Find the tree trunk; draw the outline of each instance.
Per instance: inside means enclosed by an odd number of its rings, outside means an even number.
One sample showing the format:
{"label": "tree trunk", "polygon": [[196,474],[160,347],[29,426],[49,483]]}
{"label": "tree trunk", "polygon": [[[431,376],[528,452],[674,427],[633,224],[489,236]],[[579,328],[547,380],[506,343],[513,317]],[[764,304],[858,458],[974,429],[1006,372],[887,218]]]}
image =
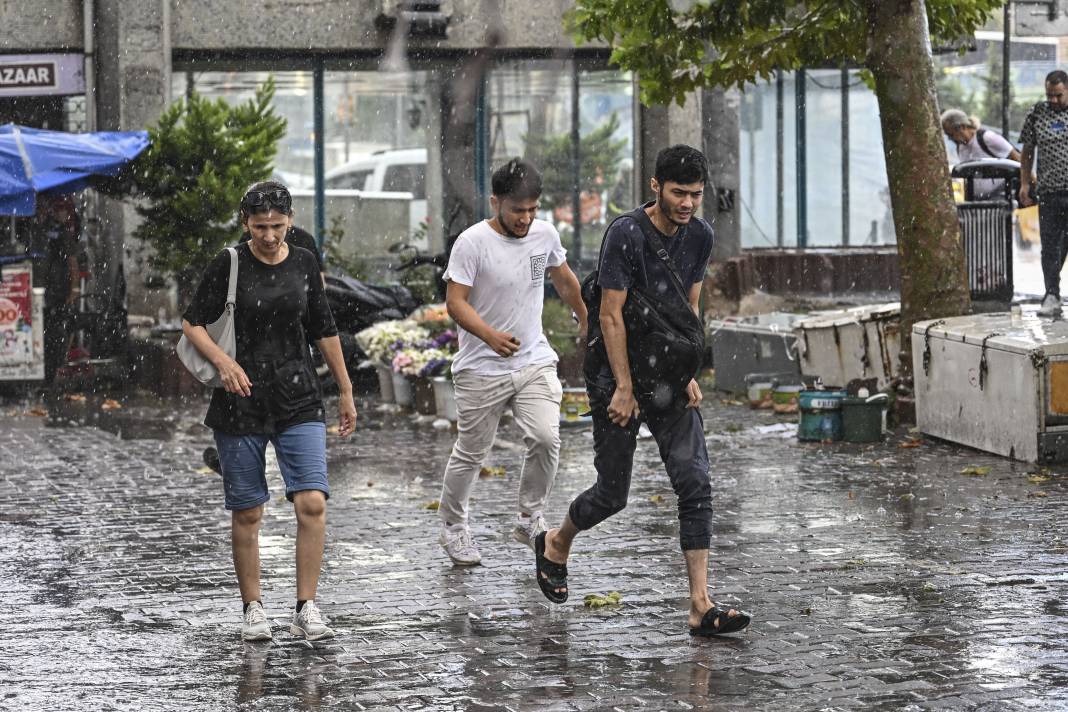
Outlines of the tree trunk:
{"label": "tree trunk", "polygon": [[939,123],[931,49],[924,0],[868,0],[868,67],[873,74],[879,107],[891,202],[897,237],[901,279],[901,366],[904,375],[911,375],[911,332],[913,323],[926,319],[960,315],[970,311],[970,299],[957,214],[952,198],[949,171]]}

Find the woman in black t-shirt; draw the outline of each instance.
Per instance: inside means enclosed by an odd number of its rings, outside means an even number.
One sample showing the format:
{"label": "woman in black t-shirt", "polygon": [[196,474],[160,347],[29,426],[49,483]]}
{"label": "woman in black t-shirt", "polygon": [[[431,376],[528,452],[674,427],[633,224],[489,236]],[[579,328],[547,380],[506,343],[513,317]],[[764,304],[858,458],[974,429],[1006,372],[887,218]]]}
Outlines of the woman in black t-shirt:
{"label": "woman in black t-shirt", "polygon": [[204,326],[220,318],[225,306],[230,267],[229,251],[223,251],[208,267],[183,320],[183,332],[196,348],[217,367],[223,387],[214,389],[205,422],[213,429],[223,476],[226,508],[232,512],[232,540],[235,566],[245,610],[242,637],[246,640],[270,640],[272,631],[260,599],[258,533],[264,504],[270,500],[265,475],[265,448],[272,442],[286,487],[286,496],[294,505],[298,523],[296,548],[297,604],[290,632],[310,640],[332,637],[314,601],[322,561],[326,503],[329,496],[325,452],[325,413],[320,386],[309,356],[307,340],[316,342],[339,387],[340,435],[347,436],[354,428],[356,415],[351,386],[315,256],[303,248],[288,245],[285,238],[291,225],[292,199],[287,189],[276,181],[253,184],[241,201],[241,221],[252,238],[236,247],[238,258],[237,292],[235,310],[236,356],[232,359],[213,342]]}

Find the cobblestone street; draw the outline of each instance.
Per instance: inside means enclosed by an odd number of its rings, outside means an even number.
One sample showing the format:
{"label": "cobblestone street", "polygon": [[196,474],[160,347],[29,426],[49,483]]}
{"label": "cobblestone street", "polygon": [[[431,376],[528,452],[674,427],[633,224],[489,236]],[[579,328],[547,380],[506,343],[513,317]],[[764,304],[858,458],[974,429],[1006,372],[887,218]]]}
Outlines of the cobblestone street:
{"label": "cobblestone street", "polygon": [[[1068,467],[1049,471],[937,442],[912,443],[903,430],[880,446],[800,444],[779,417],[710,398],[705,408],[716,512],[711,583],[715,598],[744,607],[755,619],[745,635],[696,641],[687,634],[685,570],[679,547],[675,500],[651,439],[640,441],[629,508],[575,542],[569,603],[553,608],[535,585],[532,553],[510,539],[521,451],[517,431],[505,428],[490,460],[506,471],[476,484],[473,528],[485,559],[479,568],[454,569],[437,543],[438,518],[426,505],[436,500],[453,435],[363,406],[356,435],[328,441],[332,494],[319,603],[339,634],[334,640],[310,646],[287,633],[294,597],[293,539],[296,526],[275,467],[261,541],[265,606],[276,630],[272,644],[245,644],[239,639],[240,601],[230,559],[229,524],[218,476],[202,472],[201,452],[212,440],[199,423],[202,405],[184,412],[172,441],[124,440],[93,428],[56,428],[10,404],[0,419],[0,708],[13,710],[332,709],[534,710],[685,709],[724,710],[1068,710],[1068,534]],[[561,468],[546,518],[558,522],[571,498],[594,479],[589,427],[565,429]],[[594,610],[583,606],[584,594],[620,591],[622,605]]]}

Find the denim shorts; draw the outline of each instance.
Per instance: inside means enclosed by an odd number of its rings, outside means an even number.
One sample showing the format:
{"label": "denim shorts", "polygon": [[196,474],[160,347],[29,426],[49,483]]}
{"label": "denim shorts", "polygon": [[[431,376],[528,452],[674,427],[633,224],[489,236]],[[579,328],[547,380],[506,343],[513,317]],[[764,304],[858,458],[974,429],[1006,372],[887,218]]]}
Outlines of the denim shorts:
{"label": "denim shorts", "polygon": [[226,510],[244,510],[262,505],[270,499],[266,478],[266,447],[269,442],[273,444],[286,489],[286,496],[291,502],[296,492],[318,489],[329,499],[325,449],[325,425],[321,422],[305,422],[293,426],[275,435],[229,435],[218,430],[214,431],[223,476]]}

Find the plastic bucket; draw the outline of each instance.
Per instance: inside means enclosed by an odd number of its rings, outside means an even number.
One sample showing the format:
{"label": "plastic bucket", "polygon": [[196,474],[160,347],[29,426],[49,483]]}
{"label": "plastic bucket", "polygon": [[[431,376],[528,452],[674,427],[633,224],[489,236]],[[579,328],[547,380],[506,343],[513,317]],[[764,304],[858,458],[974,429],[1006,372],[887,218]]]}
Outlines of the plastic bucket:
{"label": "plastic bucket", "polygon": [[774,384],[771,382],[754,382],[749,385],[747,389],[747,394],[750,407],[756,409],[768,409],[773,407],[773,398]]}
{"label": "plastic bucket", "polygon": [[799,398],[802,391],[803,387],[799,385],[787,385],[774,388],[772,396],[773,409],[775,413],[784,414],[797,413],[799,409]]}
{"label": "plastic bucket", "polygon": [[799,408],[801,415],[798,430],[798,439],[802,441],[834,441],[841,440],[843,435],[842,402],[847,396],[846,391],[801,391],[798,400]]}
{"label": "plastic bucket", "polygon": [[871,398],[860,398],[848,397],[842,400],[843,439],[848,442],[859,443],[878,442],[883,439],[883,432],[884,412],[887,407],[887,397],[883,395],[878,395]]}

